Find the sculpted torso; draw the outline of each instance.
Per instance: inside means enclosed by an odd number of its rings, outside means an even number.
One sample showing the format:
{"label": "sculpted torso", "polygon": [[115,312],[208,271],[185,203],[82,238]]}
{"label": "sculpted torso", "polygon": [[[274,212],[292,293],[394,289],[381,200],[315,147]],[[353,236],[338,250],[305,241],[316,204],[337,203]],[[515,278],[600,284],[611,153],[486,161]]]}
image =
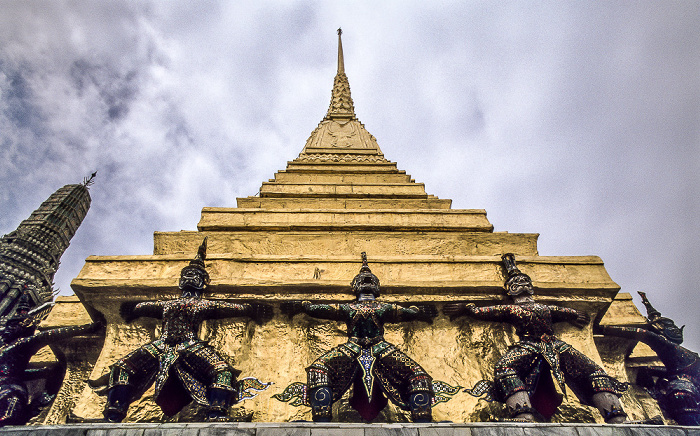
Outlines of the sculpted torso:
{"label": "sculpted torso", "polygon": [[139,303],[135,308],[135,312],[141,316],[162,317],[162,333],[160,339],[170,345],[189,342],[198,339],[198,331],[201,324],[204,320],[212,317],[216,311],[220,311],[222,315],[226,314],[233,316],[237,315],[244,310],[244,306],[225,302],[214,301],[198,298],[180,298],[175,300]]}
{"label": "sculpted torso", "polygon": [[365,301],[341,305],[341,307],[347,314],[347,328],[348,336],[365,339],[383,338],[384,332],[382,315],[392,306],[388,304],[384,304],[374,301]]}

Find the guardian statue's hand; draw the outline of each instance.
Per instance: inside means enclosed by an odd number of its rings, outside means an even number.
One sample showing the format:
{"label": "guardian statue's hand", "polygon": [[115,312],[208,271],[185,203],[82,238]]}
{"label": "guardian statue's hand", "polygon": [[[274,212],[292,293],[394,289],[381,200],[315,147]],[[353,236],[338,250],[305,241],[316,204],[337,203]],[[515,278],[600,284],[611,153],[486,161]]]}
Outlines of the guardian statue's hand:
{"label": "guardian statue's hand", "polygon": [[273,308],[269,304],[257,303],[251,303],[252,311],[251,317],[255,322],[259,324],[263,324],[273,318]]}
{"label": "guardian statue's hand", "polygon": [[304,311],[302,301],[291,301],[287,302],[284,302],[280,305],[281,313],[289,316],[290,318],[299,313],[301,313]]}
{"label": "guardian statue's hand", "polygon": [[443,314],[450,317],[451,320],[466,314],[465,309],[465,303],[458,302],[460,303],[449,303],[444,306],[442,310]]}
{"label": "guardian statue's hand", "polygon": [[137,318],[136,313],[135,315],[134,310],[138,302],[131,301],[129,302],[125,302],[121,304],[119,311],[120,316],[128,323],[132,322],[133,320]]}
{"label": "guardian statue's hand", "polygon": [[98,332],[104,328],[105,324],[103,320],[99,320],[87,325],[87,333],[93,333]]}
{"label": "guardian statue's hand", "polygon": [[590,316],[585,312],[581,311],[577,311],[577,316],[572,322],[571,320],[571,324],[580,329],[581,329],[587,325],[590,321]]}
{"label": "guardian statue's hand", "polygon": [[474,313],[474,309],[476,309],[476,305],[472,303],[466,303],[460,302],[458,303],[450,303],[446,304],[443,308],[443,314],[449,316],[451,320],[464,315],[470,315]]}
{"label": "guardian statue's hand", "polygon": [[432,324],[433,318],[438,317],[438,311],[435,305],[431,304],[426,304],[424,305],[413,305],[418,309],[418,313],[417,318],[418,320],[427,322]]}

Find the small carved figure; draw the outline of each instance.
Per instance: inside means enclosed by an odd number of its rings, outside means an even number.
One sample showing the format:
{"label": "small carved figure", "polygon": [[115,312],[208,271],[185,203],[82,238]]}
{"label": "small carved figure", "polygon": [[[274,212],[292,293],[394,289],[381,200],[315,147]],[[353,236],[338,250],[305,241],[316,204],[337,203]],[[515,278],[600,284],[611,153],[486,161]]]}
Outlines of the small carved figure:
{"label": "small carved figure", "polygon": [[605,335],[627,338],[643,342],[652,348],[662,362],[664,366],[650,366],[640,368],[637,377],[637,384],[647,389],[654,398],[658,400],[661,407],[675,420],[681,425],[700,426],[700,357],[695,353],[679,345],[683,342],[683,327],[678,328],[671,318],[664,317],[651,305],[644,292],[638,292],[646,308],[648,324],[647,328],[641,328],[610,326],[598,326],[598,332]]}
{"label": "small carved figure", "polygon": [[281,310],[291,316],[303,312],[315,318],[342,321],[346,321],[348,341],[324,354],[313,362],[307,369],[307,385],[302,387],[308,390],[308,402],[311,406],[313,419],[317,422],[329,422],[332,418],[332,405],[354,384],[351,404],[365,420],[372,421],[387,404],[387,398],[403,410],[410,410],[413,422],[430,422],[432,416],[433,390],[432,379],[421,366],[384,339],[384,324],[417,320],[430,322],[437,314],[435,307],[430,305],[404,307],[376,301],[380,291],[379,279],[372,273],[367,263],[367,257],[363,251],[362,256],[363,263],[360,272],[353,280],[351,285],[357,301],[340,304],[324,304],[302,301],[283,303]]}
{"label": "small carved figure", "polygon": [[125,418],[129,404],[141,396],[155,381],[155,398],[162,411],[169,416],[174,415],[192,400],[208,410],[207,421],[227,420],[229,407],[238,397],[236,378],[240,372],[236,370],[219,355],[210,344],[198,338],[199,327],[205,319],[218,319],[232,317],[251,317],[259,323],[271,319],[272,307],[264,304],[237,304],[229,302],[202,299],[202,295],[210,280],[204,264],[207,241],[205,237],[194,260],[182,269],[179,284],[182,293],[179,299],[144,302],[134,304],[124,303],[120,311],[123,318],[128,322],[140,317],[162,318],[162,333],[158,339],[130,353],[111,366],[106,391],[108,400],[104,418],[110,422],[120,422]]}
{"label": "small carved figure", "polygon": [[[478,319],[514,324],[520,341],[510,348],[496,363],[494,381],[480,381],[469,393],[476,396],[489,392],[489,397],[506,403],[512,419],[520,421],[533,421],[539,412],[530,400],[537,390],[538,406],[545,411],[543,415],[551,415],[561,402],[560,396],[554,397],[556,393],[547,372],[551,373],[565,394],[565,383],[569,385],[584,403],[590,401],[599,409],[607,423],[619,423],[625,421],[626,417],[619,400],[620,392],[627,387],[606,374],[603,369],[586,356],[555,336],[552,327],[553,323],[566,321],[582,329],[590,320],[587,314],[573,309],[536,303],[532,296],[534,292],[531,278],[517,268],[514,255],[509,253],[501,257],[508,276],[504,288],[514,303],[487,307],[477,307],[471,303],[450,303],[444,307],[443,312],[452,318],[465,315]],[[550,392],[542,396],[539,390],[548,386]]]}
{"label": "small carved figure", "polygon": [[[49,329],[35,334],[36,328],[42,317],[40,310],[30,310],[31,305],[31,297],[26,293],[21,296],[16,312],[8,321],[0,333],[0,426],[9,425],[23,425],[37,412],[36,405],[42,406],[50,402],[55,392],[43,392],[30,401],[29,394],[26,383],[31,380],[56,376],[55,368],[28,369],[30,359],[43,347],[61,340],[84,334],[93,333],[101,328],[102,323],[93,323],[80,326]],[[59,387],[60,383],[54,381],[53,385]],[[36,309],[41,309],[45,304]]]}

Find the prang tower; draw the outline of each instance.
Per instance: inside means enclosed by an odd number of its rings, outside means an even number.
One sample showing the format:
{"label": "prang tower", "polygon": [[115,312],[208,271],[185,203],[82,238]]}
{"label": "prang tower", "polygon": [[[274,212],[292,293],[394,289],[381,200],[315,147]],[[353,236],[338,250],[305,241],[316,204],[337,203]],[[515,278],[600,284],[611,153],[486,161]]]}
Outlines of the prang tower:
{"label": "prang tower", "polygon": [[14,314],[18,300],[22,293],[26,292],[30,295],[34,306],[38,306],[53,299],[53,277],[59,266],[60,259],[89,210],[91,202],[88,187],[92,182],[92,178],[85,179],[84,183],[66,185],[56,191],[15,230],[0,239],[0,318],[5,319]]}

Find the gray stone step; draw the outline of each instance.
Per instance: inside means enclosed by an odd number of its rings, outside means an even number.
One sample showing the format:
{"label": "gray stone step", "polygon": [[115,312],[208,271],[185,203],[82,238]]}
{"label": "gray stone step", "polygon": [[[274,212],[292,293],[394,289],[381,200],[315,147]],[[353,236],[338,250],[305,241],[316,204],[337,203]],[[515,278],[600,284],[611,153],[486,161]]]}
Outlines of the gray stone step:
{"label": "gray stone step", "polygon": [[575,424],[475,423],[460,424],[446,423],[415,424],[411,423],[376,424],[332,423],[305,423],[178,423],[156,424],[72,424],[53,426],[39,426],[5,427],[0,429],[0,435],[53,436],[219,436],[227,435],[236,436],[523,436],[527,435],[540,436],[691,436],[700,435],[700,427],[625,425]]}

